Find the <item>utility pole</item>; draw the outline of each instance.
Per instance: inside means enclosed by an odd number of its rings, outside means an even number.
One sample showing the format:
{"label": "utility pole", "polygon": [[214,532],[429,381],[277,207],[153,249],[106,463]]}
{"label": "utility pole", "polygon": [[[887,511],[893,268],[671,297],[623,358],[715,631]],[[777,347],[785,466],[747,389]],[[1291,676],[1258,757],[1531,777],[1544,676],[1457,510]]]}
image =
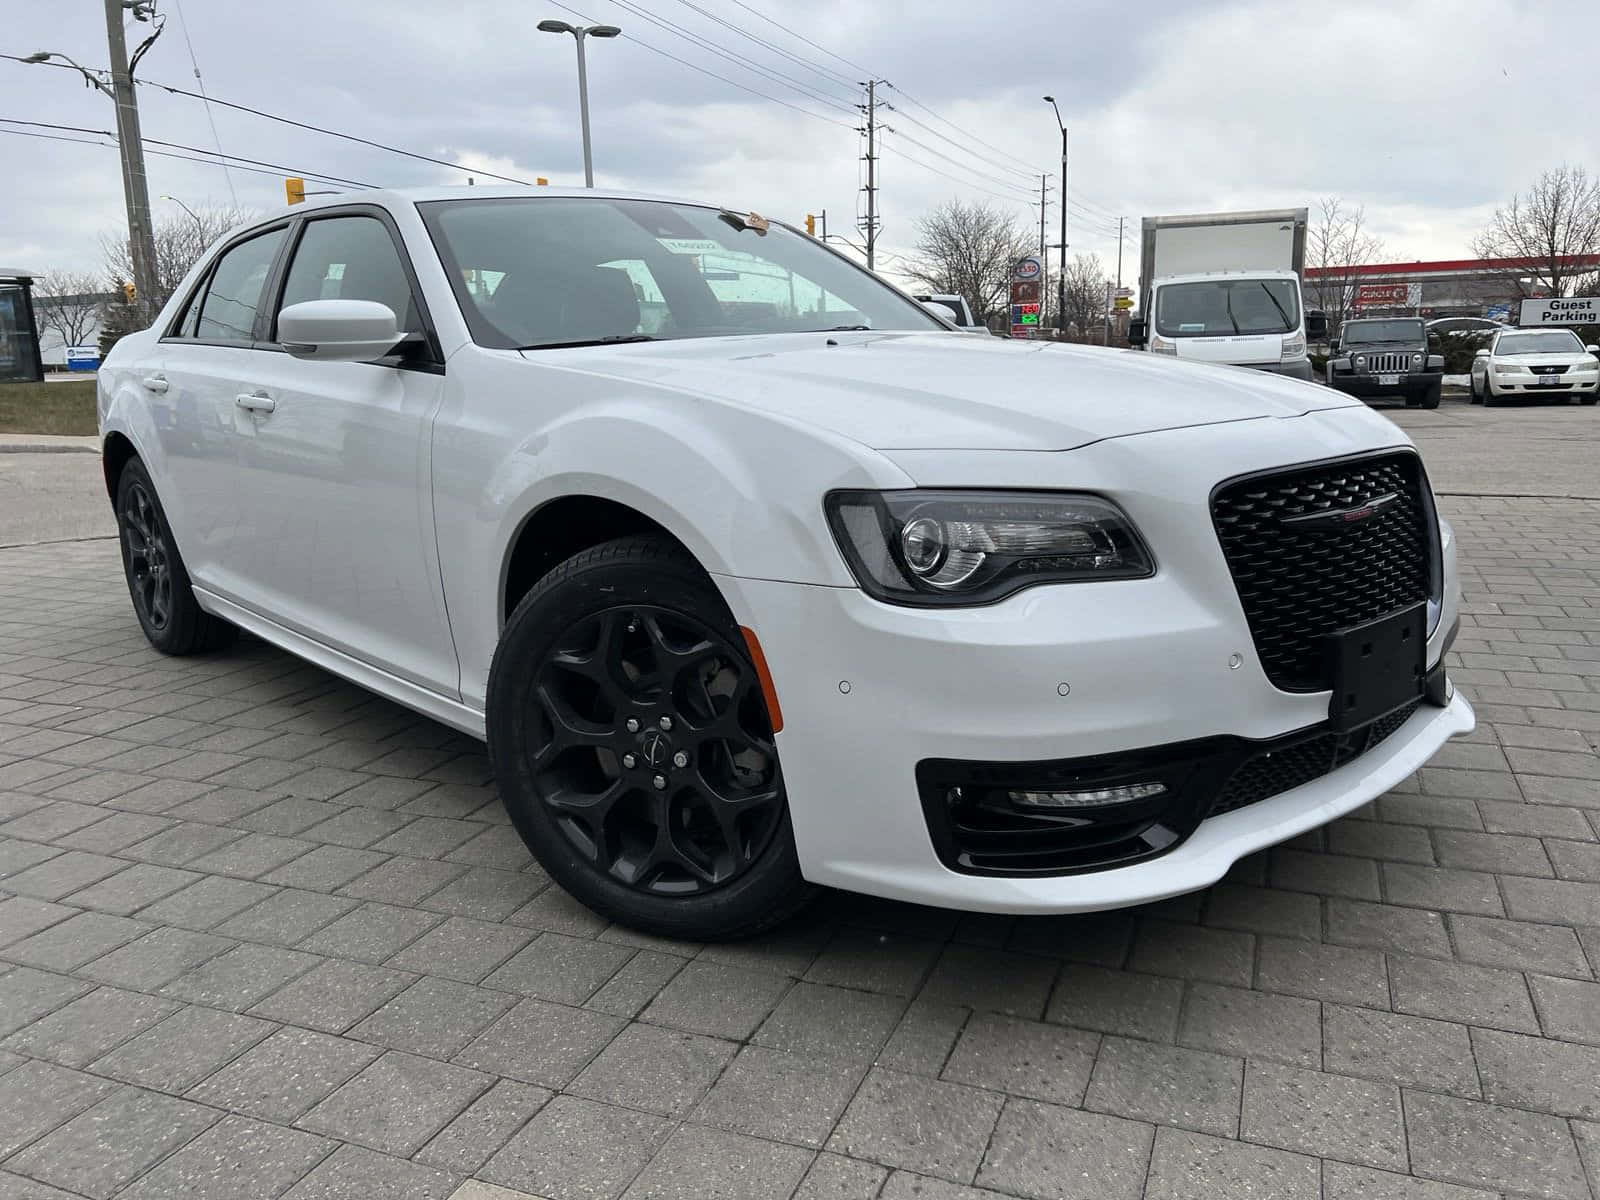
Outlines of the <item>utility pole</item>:
{"label": "utility pole", "polygon": [[1124,217],[1118,217],[1118,252],[1116,286],[1120,290],[1122,286],[1123,240]]}
{"label": "utility pole", "polygon": [[[1048,174],[1041,173],[1040,227],[1039,234],[1039,251],[1042,267],[1040,285],[1040,295],[1041,301],[1048,295],[1048,249],[1045,239],[1045,233]],[[1040,327],[1041,332],[1045,324],[1043,318],[1044,306],[1041,302],[1041,311]]]}
{"label": "utility pole", "polygon": [[877,129],[875,114],[876,103],[875,90],[878,80],[869,80],[865,84],[867,91],[867,103],[863,106],[866,116],[864,132],[866,137],[866,184],[864,188],[867,200],[867,213],[864,224],[860,226],[864,235],[866,264],[868,271],[875,270],[875,245],[879,223],[876,205],[877,188],[875,174],[876,155],[875,150],[875,141]]}
{"label": "utility pole", "polygon": [[136,292],[136,307],[146,326],[155,317],[157,297],[156,260],[145,166],[136,96],[128,61],[123,25],[124,0],[104,0],[111,73],[129,233],[129,240]]}

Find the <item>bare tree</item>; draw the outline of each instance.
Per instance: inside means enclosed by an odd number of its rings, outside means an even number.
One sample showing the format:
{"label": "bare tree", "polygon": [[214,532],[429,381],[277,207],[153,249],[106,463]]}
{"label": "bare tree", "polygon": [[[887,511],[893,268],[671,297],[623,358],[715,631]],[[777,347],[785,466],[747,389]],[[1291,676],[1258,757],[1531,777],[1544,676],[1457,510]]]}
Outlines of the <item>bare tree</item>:
{"label": "bare tree", "polygon": [[1582,166],[1564,166],[1544,172],[1527,192],[1513,197],[1507,205],[1497,209],[1487,228],[1472,243],[1479,257],[1522,260],[1505,273],[1508,298],[1523,297],[1542,291],[1554,296],[1574,295],[1574,286],[1595,276],[1594,266],[1569,261],[1576,257],[1600,254],[1600,179],[1592,178]]}
{"label": "bare tree", "polygon": [[35,306],[39,327],[59,338],[63,346],[80,346],[94,332],[101,306],[107,296],[100,278],[87,273],[67,272],[48,272],[40,276],[35,289]]}
{"label": "bare tree", "polygon": [[1096,254],[1080,254],[1075,255],[1067,266],[1064,278],[1065,292],[1065,307],[1069,336],[1097,340],[1104,323],[1108,298],[1109,276]]}
{"label": "bare tree", "polygon": [[[231,207],[200,206],[192,211],[165,217],[156,223],[154,231],[155,257],[155,276],[159,295],[150,298],[151,312],[163,305],[193,265],[211,244],[231,228],[251,219],[255,214],[248,210]],[[106,273],[111,279],[134,279],[130,249],[125,235],[107,233],[101,239]]]}
{"label": "bare tree", "polygon": [[1361,278],[1359,268],[1378,261],[1384,253],[1383,242],[1366,230],[1363,206],[1347,207],[1339,197],[1324,197],[1319,201],[1316,221],[1307,232],[1307,264],[1318,269],[1318,275],[1306,290],[1309,305],[1322,311],[1327,315],[1330,336],[1337,337],[1343,323],[1351,315],[1357,286]]}
{"label": "bare tree", "polygon": [[905,274],[932,292],[960,295],[968,300],[981,323],[1009,305],[1009,284],[1014,263],[1037,247],[1018,217],[984,202],[969,204],[953,199],[922,216],[917,223],[916,257],[904,267]]}

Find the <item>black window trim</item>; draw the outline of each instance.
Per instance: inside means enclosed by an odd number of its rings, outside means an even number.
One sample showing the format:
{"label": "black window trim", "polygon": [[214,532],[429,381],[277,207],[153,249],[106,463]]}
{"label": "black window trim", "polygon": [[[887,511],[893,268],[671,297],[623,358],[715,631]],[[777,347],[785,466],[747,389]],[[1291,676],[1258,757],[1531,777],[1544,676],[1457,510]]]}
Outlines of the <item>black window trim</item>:
{"label": "black window trim", "polygon": [[[280,218],[243,231],[231,238],[213,253],[200,276],[188,292],[173,321],[168,324],[158,341],[163,343],[172,342],[184,345],[205,345],[238,348],[254,348],[254,339],[223,339],[187,337],[177,331],[190,313],[192,304],[203,304],[218,263],[234,248],[248,241],[281,230],[289,230],[292,220]],[[284,248],[281,242],[263,282],[263,296],[275,276]],[[257,316],[259,321],[260,306],[258,297]]]}
{"label": "black window trim", "polygon": [[[393,215],[384,206],[364,203],[353,203],[327,207],[293,218],[285,246],[266,281],[270,303],[264,307],[264,315],[257,327],[254,348],[287,354],[281,343],[275,340],[277,316],[281,308],[290,266],[303,238],[306,227],[313,222],[332,218],[365,217],[375,218],[384,226],[396,251],[409,286],[422,328],[415,331],[423,335],[424,351],[406,349],[368,362],[375,365],[436,374],[445,374],[445,363],[440,341],[410,256]],[[403,321],[405,313],[396,316]]]}

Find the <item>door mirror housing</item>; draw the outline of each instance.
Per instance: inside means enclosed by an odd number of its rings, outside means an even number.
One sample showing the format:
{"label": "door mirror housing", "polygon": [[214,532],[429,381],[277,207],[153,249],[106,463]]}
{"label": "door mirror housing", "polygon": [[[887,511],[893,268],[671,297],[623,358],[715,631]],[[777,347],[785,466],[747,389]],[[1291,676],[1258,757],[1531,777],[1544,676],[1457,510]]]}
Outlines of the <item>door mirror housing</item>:
{"label": "door mirror housing", "polygon": [[1329,349],[1330,353],[1337,353],[1340,346],[1340,339],[1334,338],[1329,340]]}
{"label": "door mirror housing", "polygon": [[931,301],[920,301],[922,307],[931,314],[940,320],[942,324],[951,329],[959,329],[949,309],[937,302]]}
{"label": "door mirror housing", "polygon": [[1588,353],[1593,354],[1600,354],[1600,345],[1590,344],[1585,346],[1585,348]]}
{"label": "door mirror housing", "polygon": [[356,362],[367,361],[388,355],[409,336],[399,330],[396,314],[388,306],[372,301],[345,299],[326,299],[300,302],[283,308],[278,316],[278,341],[292,357],[306,360]]}
{"label": "door mirror housing", "polygon": [[1128,326],[1127,337],[1130,346],[1143,347],[1147,340],[1147,322],[1142,318],[1134,318],[1129,321]]}
{"label": "door mirror housing", "polygon": [[1474,360],[1490,358],[1491,352],[1488,348],[1480,348],[1475,351],[1474,356]]}
{"label": "door mirror housing", "polygon": [[1321,341],[1327,336],[1328,328],[1327,318],[1324,312],[1317,310],[1309,310],[1306,314],[1306,333],[1308,341]]}

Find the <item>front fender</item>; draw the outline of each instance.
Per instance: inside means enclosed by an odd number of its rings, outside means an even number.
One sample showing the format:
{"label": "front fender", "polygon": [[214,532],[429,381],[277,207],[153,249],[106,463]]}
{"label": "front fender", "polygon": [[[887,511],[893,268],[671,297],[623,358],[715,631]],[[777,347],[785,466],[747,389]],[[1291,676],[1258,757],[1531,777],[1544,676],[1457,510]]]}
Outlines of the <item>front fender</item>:
{"label": "front fender", "polygon": [[507,559],[529,517],[545,505],[564,496],[591,495],[631,507],[675,535],[713,576],[739,576],[838,586],[855,586],[825,524],[821,498],[832,488],[906,487],[911,480],[878,452],[812,426],[663,385],[608,378],[473,346],[450,358],[446,396],[433,431],[434,492],[441,570],[462,672],[462,698],[481,706],[500,623],[500,587]]}

